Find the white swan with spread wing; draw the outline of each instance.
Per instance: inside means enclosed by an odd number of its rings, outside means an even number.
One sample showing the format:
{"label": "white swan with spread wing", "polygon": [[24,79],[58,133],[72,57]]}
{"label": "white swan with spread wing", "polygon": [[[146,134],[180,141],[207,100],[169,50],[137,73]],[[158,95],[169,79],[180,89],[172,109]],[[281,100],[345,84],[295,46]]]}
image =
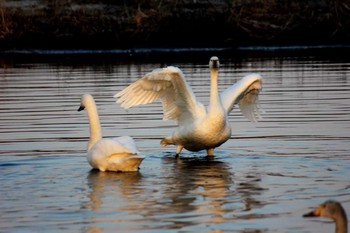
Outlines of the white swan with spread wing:
{"label": "white swan with spread wing", "polygon": [[137,171],[139,168],[139,166],[144,158],[143,156],[138,155],[138,151],[134,141],[131,137],[127,136],[123,136],[114,138],[102,138],[102,135],[99,117],[95,102],[92,96],[88,94],[84,94],[81,99],[81,103],[78,111],[87,110],[89,120],[90,132],[90,139],[88,144],[87,153],[87,158],[89,163],[94,169],[98,169],[101,171],[118,171],[122,172],[127,171]]}
{"label": "white swan with spread wing", "polygon": [[177,145],[176,155],[179,155],[183,148],[193,151],[207,150],[207,155],[214,155],[214,149],[228,140],[231,135],[231,129],[228,119],[228,115],[236,104],[238,104],[243,114],[252,121],[256,121],[259,117],[258,95],[262,87],[262,77],[258,74],[252,74],[246,76],[223,92],[219,96],[218,89],[218,73],[220,64],[218,57],[211,57],[209,64],[211,77],[210,96],[209,108],[205,108],[203,104],[197,101],[192,90],[186,81],[184,75],[180,69],[172,66],[165,68],[154,70],[116,94],[114,97],[118,98],[117,103],[121,103],[121,107],[128,108],[139,105],[150,103],[158,99],[162,100],[164,120],[177,120],[178,126],[172,135],[163,139],[160,145]]}

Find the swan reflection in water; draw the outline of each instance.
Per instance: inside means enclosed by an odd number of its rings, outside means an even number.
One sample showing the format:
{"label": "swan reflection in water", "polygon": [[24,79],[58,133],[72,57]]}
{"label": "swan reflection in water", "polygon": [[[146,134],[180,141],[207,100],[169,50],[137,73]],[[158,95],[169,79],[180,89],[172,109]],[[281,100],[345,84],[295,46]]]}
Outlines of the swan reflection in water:
{"label": "swan reflection in water", "polygon": [[[120,218],[120,210],[129,208],[132,209],[137,209],[139,204],[133,199],[140,193],[142,193],[143,189],[138,188],[142,178],[141,173],[137,172],[121,173],[123,172],[101,172],[97,170],[91,170],[87,177],[87,183],[90,189],[90,191],[87,196],[88,200],[83,207],[91,210],[93,214],[90,217],[89,221],[90,225],[86,227],[85,232],[96,233],[104,232],[106,229],[106,224],[122,222],[127,218],[128,212],[122,214],[123,218]],[[123,226],[123,231],[129,231],[128,226]]]}
{"label": "swan reflection in water", "polygon": [[[156,168],[145,166],[142,172],[130,173],[118,173],[91,171],[88,176],[88,184],[91,190],[88,195],[89,203],[85,206],[93,211],[91,218],[92,226],[86,230],[90,232],[99,232],[99,228],[105,230],[105,223],[113,230],[120,230],[127,231],[131,230],[174,229],[184,229],[185,227],[210,225],[214,229],[222,223],[233,223],[243,219],[235,217],[235,212],[243,212],[263,204],[254,198],[264,192],[259,186],[259,179],[251,179],[254,175],[248,177],[235,178],[231,168],[228,164],[213,157],[181,157],[176,159],[171,155],[163,156],[161,166]],[[258,228],[253,232],[261,232]]]}
{"label": "swan reflection in water", "polygon": [[97,170],[91,170],[88,176],[88,184],[91,189],[91,193],[88,196],[91,201],[91,209],[94,210],[100,209],[103,204],[103,200],[100,198],[107,197],[113,197],[116,193],[121,195],[124,198],[130,198],[134,195],[136,195],[138,191],[140,191],[137,187],[142,177],[142,176],[139,172],[131,173],[124,173],[106,172],[104,173]]}
{"label": "swan reflection in water", "polygon": [[[163,206],[163,211],[166,212],[175,210],[179,214],[185,211],[187,212],[191,211],[191,215],[195,217],[198,216],[210,215],[210,221],[214,223],[220,223],[224,221],[223,216],[226,212],[223,206],[227,200],[228,196],[232,194],[233,174],[227,164],[209,156],[200,158],[201,157],[186,157],[175,159],[171,156],[169,157],[164,157],[163,164],[171,167],[171,175],[167,179],[168,186],[165,187],[165,193],[169,194],[165,197],[172,201]],[[183,200],[187,200],[187,203],[182,203]]]}

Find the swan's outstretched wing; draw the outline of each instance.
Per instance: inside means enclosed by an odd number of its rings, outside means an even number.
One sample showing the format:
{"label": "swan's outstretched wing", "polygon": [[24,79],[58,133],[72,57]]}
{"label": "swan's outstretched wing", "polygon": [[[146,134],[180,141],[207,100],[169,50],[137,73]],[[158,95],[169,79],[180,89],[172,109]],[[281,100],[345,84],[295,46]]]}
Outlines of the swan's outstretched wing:
{"label": "swan's outstretched wing", "polygon": [[240,109],[243,115],[251,121],[256,122],[260,117],[260,113],[258,99],[258,95],[262,88],[262,77],[258,74],[252,74],[246,76],[236,83],[228,88],[220,95],[222,103],[225,109],[228,113],[232,110],[235,104],[239,104]]}
{"label": "swan's outstretched wing", "polygon": [[169,67],[165,68],[154,70],[116,94],[114,97],[118,98],[117,103],[121,103],[121,106],[125,108],[151,103],[158,99],[161,99],[163,107],[163,111],[164,115],[163,119],[168,120],[176,120],[180,121],[183,119],[187,120],[192,119],[201,114],[205,113],[205,108],[201,103],[197,102],[192,90],[186,82],[182,71],[176,67]]}

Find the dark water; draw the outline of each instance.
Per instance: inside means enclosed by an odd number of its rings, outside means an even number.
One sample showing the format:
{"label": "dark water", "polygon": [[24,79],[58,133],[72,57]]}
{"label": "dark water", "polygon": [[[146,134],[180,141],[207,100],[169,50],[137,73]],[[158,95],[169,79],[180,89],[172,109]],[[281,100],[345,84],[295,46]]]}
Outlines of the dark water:
{"label": "dark water", "polygon": [[[327,199],[340,200],[350,216],[350,60],[307,57],[287,57],[273,56],[236,59],[225,57],[221,61],[219,86],[221,90],[240,79],[243,75],[258,71],[264,78],[261,105],[264,110],[263,119],[255,125],[244,119],[237,108],[231,114],[232,138],[215,151],[217,155],[209,160],[204,152],[194,153],[185,151],[179,159],[174,158],[175,147],[159,147],[160,139],[170,134],[175,123],[162,121],[162,112],[160,103],[134,108],[127,111],[114,103],[113,95],[127,85],[153,69],[167,65],[175,65],[182,68],[197,97],[204,103],[208,103],[208,58],[183,63],[164,60],[160,62],[121,61],[88,63],[74,61],[58,62],[3,62],[0,72],[0,232],[220,232],[332,232],[334,227],[332,221],[321,219],[303,219],[301,215]],[[134,137],[141,152],[146,157],[138,173],[107,173],[91,171],[85,157],[89,131],[86,113],[77,111],[83,93],[92,93],[98,105],[104,137],[126,135]]]}

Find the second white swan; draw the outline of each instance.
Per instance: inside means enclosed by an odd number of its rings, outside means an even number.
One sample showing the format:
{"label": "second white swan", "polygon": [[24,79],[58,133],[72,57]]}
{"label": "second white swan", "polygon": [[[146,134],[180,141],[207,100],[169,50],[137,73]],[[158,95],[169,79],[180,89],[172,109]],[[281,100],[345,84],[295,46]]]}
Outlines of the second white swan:
{"label": "second white swan", "polygon": [[87,158],[89,163],[94,169],[98,169],[101,171],[117,171],[121,172],[130,171],[137,171],[144,157],[140,156],[134,141],[131,137],[127,136],[123,136],[114,138],[106,138],[102,139],[102,135],[99,117],[95,102],[92,96],[88,94],[84,94],[81,99],[81,103],[78,111],[87,110],[89,120],[90,132],[90,139],[88,144],[87,153]]}
{"label": "second white swan", "polygon": [[218,84],[219,58],[214,56],[210,60],[209,64],[211,77],[210,100],[208,109],[205,108],[203,104],[197,101],[191,88],[186,82],[184,75],[180,69],[172,66],[161,69],[157,69],[147,74],[118,93],[113,97],[118,98],[117,103],[121,103],[121,107],[128,108],[135,106],[150,103],[160,98],[163,106],[164,120],[177,120],[178,126],[172,135],[163,139],[160,145],[177,145],[176,155],[179,155],[183,148],[192,151],[206,150],[208,155],[214,155],[214,149],[228,140],[231,136],[231,128],[228,120],[228,116],[235,104],[239,105],[242,112],[250,120],[255,121],[259,118],[258,95],[262,87],[262,77],[258,74],[253,74],[246,76],[219,95],[218,90]]}

